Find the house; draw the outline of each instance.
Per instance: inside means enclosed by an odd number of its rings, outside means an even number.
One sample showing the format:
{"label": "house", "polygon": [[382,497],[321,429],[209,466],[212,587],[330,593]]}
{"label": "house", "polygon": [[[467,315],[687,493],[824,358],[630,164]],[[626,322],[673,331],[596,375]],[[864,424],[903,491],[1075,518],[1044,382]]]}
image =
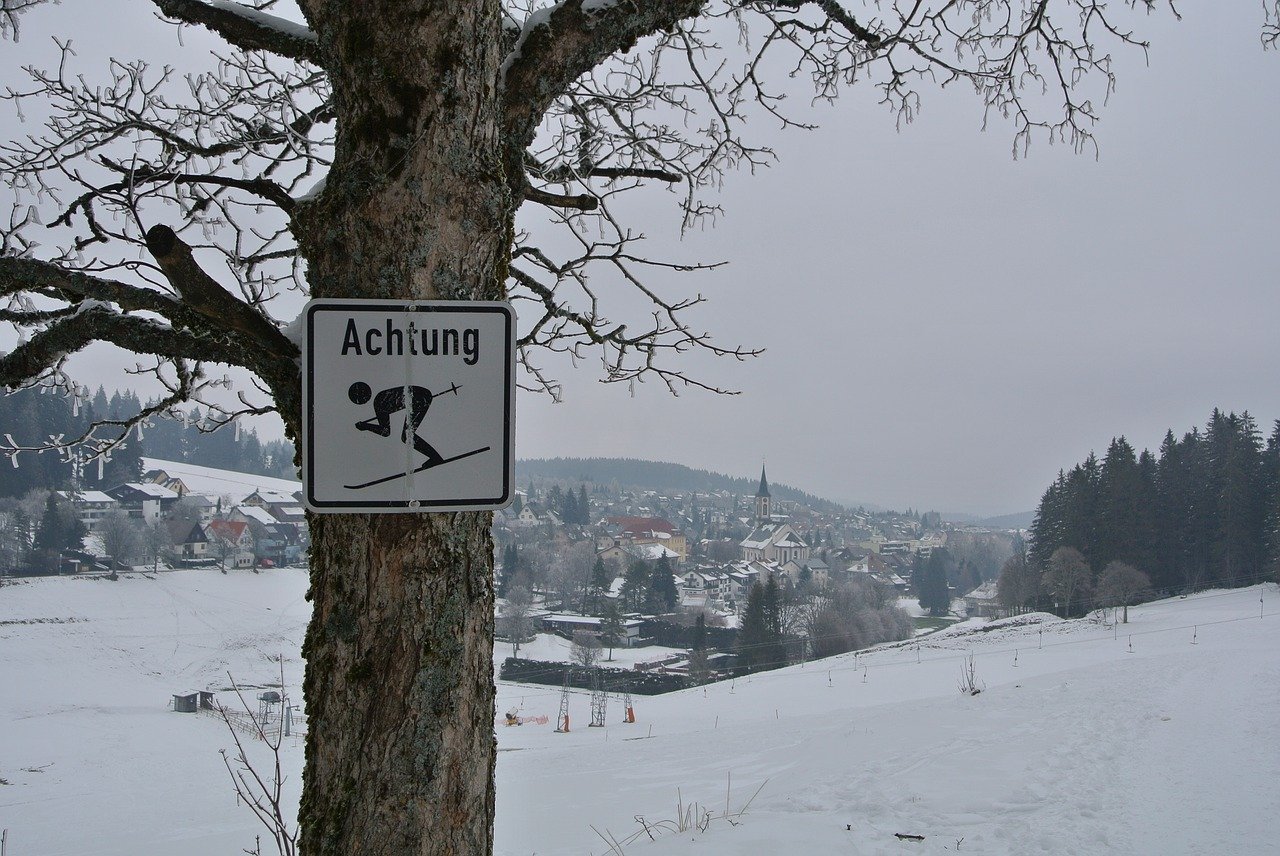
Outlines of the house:
{"label": "house", "polygon": [[[599,634],[604,620],[596,617],[560,614],[549,614],[541,618],[542,629],[571,639],[576,631],[584,631]],[[623,619],[621,623],[623,628],[623,633],[619,643],[619,647],[631,647],[639,641],[642,621],[638,619]]]}
{"label": "house", "polygon": [[257,490],[240,502],[237,508],[245,507],[258,508],[270,516],[270,520],[260,517],[261,522],[268,523],[274,522],[291,525],[298,529],[300,536],[306,528],[305,511],[300,500],[300,493],[293,494],[276,491]]}
{"label": "house", "polygon": [[88,532],[96,531],[103,518],[109,514],[120,509],[120,503],[113,497],[102,491],[90,490],[62,491],[56,492],[59,497],[70,501],[80,521]]}
{"label": "house", "polygon": [[280,507],[299,506],[301,502],[300,497],[300,492],[290,493],[258,489],[243,499],[239,504],[263,507],[270,510],[274,507]]}
{"label": "house", "polygon": [[509,521],[509,525],[518,528],[532,528],[544,523],[551,522],[556,519],[537,502],[527,501],[522,506],[515,518]]}
{"label": "house", "polygon": [[648,562],[655,562],[662,558],[666,558],[674,571],[681,561],[681,556],[660,543],[646,543],[625,546],[621,549],[630,559]]}
{"label": "house", "polygon": [[175,559],[182,565],[198,565],[208,563],[211,559],[209,552],[209,541],[202,524],[179,520],[169,520],[165,522]]}
{"label": "house", "polygon": [[682,531],[665,518],[650,516],[611,516],[606,518],[606,529],[616,545],[631,545],[659,544],[677,555],[681,562],[688,556],[687,538]]}
{"label": "house", "polygon": [[141,520],[148,524],[160,519],[176,504],[180,497],[175,491],[155,483],[141,482],[123,484],[109,489],[104,492],[119,502],[119,507],[132,518]]}
{"label": "house", "polygon": [[261,525],[261,529],[251,523],[251,528],[254,534],[254,545],[255,555],[261,564],[269,562],[279,567],[298,560],[301,552],[296,529],[288,524],[275,522]]}
{"label": "house", "polygon": [[993,579],[983,583],[963,597],[968,617],[982,617],[995,618],[1002,617],[1005,611],[1000,602],[997,589],[997,580]]}
{"label": "house", "polygon": [[207,526],[207,532],[210,542],[210,551],[223,567],[245,568],[254,566],[253,539],[249,524],[242,520],[214,520]]}
{"label": "house", "polygon": [[597,557],[607,564],[611,562],[620,562],[625,563],[630,560],[630,555],[620,544],[615,542],[597,551]]}
{"label": "house", "polygon": [[264,506],[243,504],[235,507],[227,519],[246,522],[255,521],[261,524],[273,524],[277,522],[274,516]]}
{"label": "house", "polygon": [[190,493],[190,490],[181,478],[170,474],[162,469],[152,469],[145,471],[141,479],[145,482],[160,485],[173,491],[182,497]]}
{"label": "house", "polygon": [[807,579],[811,587],[818,588],[824,587],[830,581],[830,567],[819,557],[810,557],[802,561],[791,559],[781,564],[781,572],[794,584],[798,584]]}
{"label": "house", "polygon": [[687,571],[680,575],[678,585],[681,597],[681,605],[694,608],[711,606],[715,604],[724,604],[731,596],[731,581],[728,573],[706,569]]}

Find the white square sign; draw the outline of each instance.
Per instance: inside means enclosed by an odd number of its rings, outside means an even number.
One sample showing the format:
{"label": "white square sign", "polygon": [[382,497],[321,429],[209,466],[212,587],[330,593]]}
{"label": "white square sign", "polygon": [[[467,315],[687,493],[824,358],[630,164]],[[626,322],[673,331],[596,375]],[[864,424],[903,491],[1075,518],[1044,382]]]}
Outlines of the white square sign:
{"label": "white square sign", "polygon": [[318,298],[304,309],[303,390],[303,479],[306,506],[313,511],[357,513],[476,510],[504,508],[513,498],[515,363],[514,311],[506,302],[406,301],[365,301]]}

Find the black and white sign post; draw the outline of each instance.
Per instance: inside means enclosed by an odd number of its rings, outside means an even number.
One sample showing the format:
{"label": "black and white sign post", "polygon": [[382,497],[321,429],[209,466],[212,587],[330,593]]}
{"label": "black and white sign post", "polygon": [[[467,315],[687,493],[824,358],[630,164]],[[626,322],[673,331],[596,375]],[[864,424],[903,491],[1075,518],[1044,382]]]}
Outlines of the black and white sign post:
{"label": "black and white sign post", "polygon": [[303,388],[303,477],[306,506],[314,512],[348,513],[483,510],[505,507],[513,498],[515,363],[514,311],[508,302],[355,301],[318,298],[304,309]]}

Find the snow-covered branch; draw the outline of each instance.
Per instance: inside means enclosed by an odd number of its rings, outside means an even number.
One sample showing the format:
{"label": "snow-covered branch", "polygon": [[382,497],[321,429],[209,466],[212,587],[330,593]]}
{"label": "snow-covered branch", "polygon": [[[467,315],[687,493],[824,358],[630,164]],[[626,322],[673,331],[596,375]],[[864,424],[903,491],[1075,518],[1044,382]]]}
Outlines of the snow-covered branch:
{"label": "snow-covered branch", "polygon": [[262,50],[293,59],[319,64],[320,60],[319,44],[315,33],[303,25],[230,0],[151,0],[165,16],[185,23],[205,26],[233,45],[245,50]]}

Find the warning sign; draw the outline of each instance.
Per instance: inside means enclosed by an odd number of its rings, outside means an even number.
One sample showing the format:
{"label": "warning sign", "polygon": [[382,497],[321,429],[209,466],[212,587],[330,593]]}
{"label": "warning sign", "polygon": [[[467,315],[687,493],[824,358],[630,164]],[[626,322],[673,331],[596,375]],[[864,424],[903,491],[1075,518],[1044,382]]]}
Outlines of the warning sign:
{"label": "warning sign", "polygon": [[303,350],[303,476],[306,505],[316,512],[396,512],[501,509],[513,499],[515,359],[514,312],[505,302],[358,301],[322,299],[311,301],[304,311],[306,345]]}

